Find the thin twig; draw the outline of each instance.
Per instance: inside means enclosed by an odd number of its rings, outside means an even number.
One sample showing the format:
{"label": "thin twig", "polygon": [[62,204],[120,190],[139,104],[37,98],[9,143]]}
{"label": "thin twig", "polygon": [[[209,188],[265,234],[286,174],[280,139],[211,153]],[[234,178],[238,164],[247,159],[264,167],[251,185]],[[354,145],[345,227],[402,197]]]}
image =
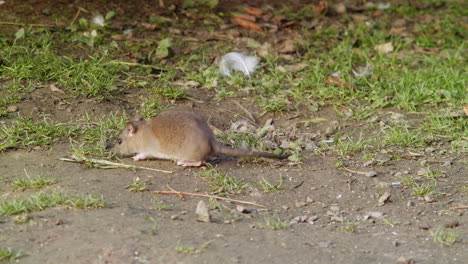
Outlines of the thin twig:
{"label": "thin twig", "polygon": [[81,164],[88,163],[92,163],[93,165],[97,165],[98,168],[106,168],[104,169],[113,168],[121,168],[130,169],[128,168],[136,169],[140,169],[153,171],[172,174],[172,171],[168,171],[159,169],[144,167],[139,166],[120,163],[113,162],[104,160],[88,159],[84,159],[80,160],[76,159],[61,158],[58,160],[60,160],[68,162],[81,163]]}
{"label": "thin twig", "polygon": [[146,68],[152,68],[163,71],[163,69],[161,69],[153,65],[142,64],[138,63],[122,61],[110,61],[109,64],[118,64],[130,66],[136,66]]}
{"label": "thin twig", "polygon": [[28,24],[24,23],[10,22],[0,22],[0,25],[9,25],[20,26],[24,26],[41,27],[55,27],[56,25],[39,24]]}
{"label": "thin twig", "polygon": [[214,199],[221,200],[229,201],[237,203],[250,205],[259,207],[266,208],[266,206],[258,204],[251,202],[244,201],[227,198],[223,197],[205,194],[201,194],[193,193],[183,192],[172,190],[170,191],[153,191],[153,193],[158,194],[175,194],[181,196],[185,195],[198,197],[202,197]]}
{"label": "thin twig", "polygon": [[343,169],[350,172],[358,174],[366,175],[367,174],[366,172],[356,171],[348,168],[344,166],[342,166]]}
{"label": "thin twig", "polygon": [[448,208],[451,210],[462,209],[468,209],[468,206],[457,206],[456,207],[452,207]]}
{"label": "thin twig", "polygon": [[255,124],[257,123],[257,121],[251,113],[241,104],[236,100],[233,100],[234,103],[239,107],[250,117],[251,121]]}
{"label": "thin twig", "polygon": [[86,12],[84,13],[88,13],[90,12],[85,9],[81,7],[79,7],[77,12],[69,26],[73,25],[76,20],[78,17],[81,11]]}

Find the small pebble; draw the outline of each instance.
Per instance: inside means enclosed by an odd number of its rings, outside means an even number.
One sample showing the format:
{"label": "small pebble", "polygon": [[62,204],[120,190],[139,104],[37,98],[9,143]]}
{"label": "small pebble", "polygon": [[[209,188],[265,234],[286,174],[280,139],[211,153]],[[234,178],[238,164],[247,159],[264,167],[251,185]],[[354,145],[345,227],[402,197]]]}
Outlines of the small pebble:
{"label": "small pebble", "polygon": [[414,201],[410,200],[407,202],[407,207],[410,207],[415,205]]}
{"label": "small pebble", "polygon": [[309,197],[306,198],[306,203],[313,203],[314,202],[313,199],[312,199]]}
{"label": "small pebble", "polygon": [[424,198],[425,201],[429,203],[431,203],[435,201],[433,197],[431,196],[433,195],[425,195]]}
{"label": "small pebble", "polygon": [[373,177],[377,176],[377,172],[373,171],[369,171],[371,172],[367,172],[365,175],[368,177]]}
{"label": "small pebble", "polygon": [[452,220],[454,221],[449,222],[444,225],[446,228],[454,228],[459,226],[459,222],[456,220]]}
{"label": "small pebble", "polygon": [[179,218],[180,220],[179,215],[171,215],[170,218],[172,220],[179,220]]}
{"label": "small pebble", "polygon": [[387,191],[379,198],[378,203],[379,206],[383,206],[389,199],[391,195],[390,192]]}
{"label": "small pebble", "polygon": [[308,204],[305,202],[300,202],[296,201],[295,204],[296,207],[299,208],[306,206]]}
{"label": "small pebble", "polygon": [[210,222],[211,220],[211,219],[207,205],[205,204],[203,200],[200,200],[197,205],[196,210],[196,220],[202,222]]}
{"label": "small pebble", "polygon": [[237,205],[236,208],[237,211],[244,214],[248,214],[252,212],[252,210],[244,207],[245,206],[239,205]]}
{"label": "small pebble", "polygon": [[18,110],[18,106],[14,105],[10,105],[7,107],[7,111],[10,113],[17,112]]}

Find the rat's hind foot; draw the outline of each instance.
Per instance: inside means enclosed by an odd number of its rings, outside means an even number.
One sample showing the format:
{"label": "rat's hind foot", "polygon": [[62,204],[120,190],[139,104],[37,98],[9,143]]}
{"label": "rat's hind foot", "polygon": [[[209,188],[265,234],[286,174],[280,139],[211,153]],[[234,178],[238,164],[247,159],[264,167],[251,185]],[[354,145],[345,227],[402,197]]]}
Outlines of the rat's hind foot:
{"label": "rat's hind foot", "polygon": [[145,154],[141,153],[138,154],[133,157],[134,162],[135,161],[139,161],[147,159],[149,157]]}
{"label": "rat's hind foot", "polygon": [[177,160],[177,165],[183,166],[186,167],[199,167],[204,163],[203,161],[199,161],[193,162],[195,161],[189,161]]}

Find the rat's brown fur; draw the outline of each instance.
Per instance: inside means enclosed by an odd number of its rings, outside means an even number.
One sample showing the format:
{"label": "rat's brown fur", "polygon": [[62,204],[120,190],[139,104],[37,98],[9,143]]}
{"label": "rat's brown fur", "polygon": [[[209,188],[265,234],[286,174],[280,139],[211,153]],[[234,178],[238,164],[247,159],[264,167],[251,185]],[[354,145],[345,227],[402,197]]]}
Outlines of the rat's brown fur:
{"label": "rat's brown fur", "polygon": [[186,166],[198,166],[204,163],[207,158],[216,153],[224,154],[234,156],[244,156],[261,157],[283,159],[287,157],[286,155],[278,155],[264,152],[246,151],[227,147],[223,145],[216,140],[212,131],[202,117],[193,111],[179,110],[171,110],[162,112],[149,121],[139,118],[131,122],[127,123],[126,127],[119,135],[119,143],[116,147],[116,152],[125,155],[139,154],[133,158],[139,160],[147,158],[173,159],[178,161],[178,164]]}

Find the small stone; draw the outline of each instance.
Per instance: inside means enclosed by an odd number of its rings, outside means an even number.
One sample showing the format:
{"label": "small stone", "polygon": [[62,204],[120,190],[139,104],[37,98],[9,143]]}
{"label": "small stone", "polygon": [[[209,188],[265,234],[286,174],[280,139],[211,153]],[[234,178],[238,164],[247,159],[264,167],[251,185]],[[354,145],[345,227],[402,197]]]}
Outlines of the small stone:
{"label": "small stone", "polygon": [[372,211],[368,213],[369,218],[372,218],[377,219],[382,217],[383,215],[383,213],[381,212],[376,211]]}
{"label": "small stone", "polygon": [[377,162],[375,160],[371,160],[366,162],[362,165],[365,167],[369,167],[374,166]]}
{"label": "small stone", "polygon": [[425,150],[426,153],[432,153],[436,151],[436,149],[432,147],[427,147]]}
{"label": "small stone", "polygon": [[303,148],[307,151],[313,151],[319,148],[318,147],[313,141],[309,141],[305,143],[305,148]]}
{"label": "small stone", "polygon": [[62,219],[58,219],[55,223],[55,225],[63,225],[63,220]]}
{"label": "small stone", "polygon": [[398,263],[409,264],[413,264],[415,263],[413,259],[404,257],[405,256],[400,256],[402,257],[399,257],[397,261]]}
{"label": "small stone", "polygon": [[171,215],[170,218],[172,220],[179,220],[180,219],[179,215]]}
{"label": "small stone", "polygon": [[211,219],[207,205],[201,200],[197,205],[196,210],[196,220],[202,222],[210,222],[211,220]]}
{"label": "small stone", "polygon": [[424,196],[424,200],[429,203],[431,203],[435,201],[433,197],[431,196],[433,195],[428,195],[430,194]]}
{"label": "small stone", "polygon": [[14,105],[10,105],[7,107],[7,111],[10,113],[17,112],[18,110],[18,106]]}
{"label": "small stone", "polygon": [[313,203],[314,202],[313,199],[312,199],[309,197],[306,198],[306,203]]}
{"label": "small stone", "polygon": [[421,224],[416,226],[418,227],[418,228],[422,230],[428,230],[431,228],[426,224]]}
{"label": "small stone", "polygon": [[420,161],[420,165],[422,166],[426,166],[428,164],[428,160],[424,159]]}
{"label": "small stone", "polygon": [[342,3],[337,3],[334,7],[335,10],[338,15],[342,15],[346,14],[346,5]]}
{"label": "small stone", "polygon": [[317,221],[319,217],[317,216],[311,216],[313,217],[309,217],[307,221],[309,224],[313,224],[313,222]]}
{"label": "small stone", "polygon": [[407,202],[407,207],[410,207],[415,205],[414,201],[410,200]]}
{"label": "small stone", "polygon": [[367,177],[373,177],[377,176],[377,172],[373,171],[370,171],[365,174]]}
{"label": "small stone", "polygon": [[447,150],[445,149],[443,149],[439,151],[439,155],[445,155],[447,152]]}
{"label": "small stone", "polygon": [[446,228],[454,228],[459,226],[459,222],[456,220],[451,221],[449,222],[444,225]]}
{"label": "small stone", "polygon": [[340,222],[340,223],[344,220],[342,216],[333,216],[329,219],[332,221],[336,222]]}
{"label": "small stone", "polygon": [[403,175],[403,173],[401,172],[397,172],[393,175],[396,177],[399,177]]}
{"label": "small stone", "polygon": [[282,208],[284,211],[288,211],[289,209],[289,207],[285,205],[283,205]]}
{"label": "small stone", "polygon": [[427,174],[427,170],[426,169],[422,169],[418,171],[417,174],[419,176],[423,176]]}
{"label": "small stone", "polygon": [[378,206],[383,206],[389,199],[391,195],[390,192],[386,191],[379,199],[378,202]]}
{"label": "small stone", "polygon": [[334,205],[330,207],[330,211],[337,212],[339,212],[341,210],[339,206]]}
{"label": "small stone", "polygon": [[399,240],[393,240],[392,243],[392,245],[396,247],[400,245],[400,244]]}
{"label": "small stone", "polygon": [[252,212],[252,210],[244,207],[245,206],[239,205],[237,205],[236,208],[237,211],[244,214],[248,214]]}
{"label": "small stone", "polygon": [[306,206],[308,204],[305,202],[300,202],[296,201],[295,204],[296,207],[299,208]]}
{"label": "small stone", "polygon": [[391,186],[390,185],[390,184],[386,182],[379,181],[378,183],[377,181],[376,187],[380,189],[385,189]]}

